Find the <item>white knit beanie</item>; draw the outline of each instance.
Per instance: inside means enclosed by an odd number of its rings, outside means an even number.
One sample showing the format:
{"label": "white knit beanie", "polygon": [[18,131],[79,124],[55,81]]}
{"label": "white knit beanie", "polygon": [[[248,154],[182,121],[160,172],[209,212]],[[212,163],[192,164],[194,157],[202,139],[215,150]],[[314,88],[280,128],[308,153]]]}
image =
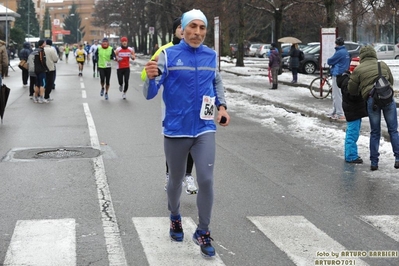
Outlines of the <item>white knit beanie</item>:
{"label": "white knit beanie", "polygon": [[206,27],[207,27],[207,19],[203,13],[203,12],[197,9],[193,9],[193,10],[187,12],[183,14],[181,23],[182,25],[182,29],[183,29],[192,21],[197,19],[203,21]]}

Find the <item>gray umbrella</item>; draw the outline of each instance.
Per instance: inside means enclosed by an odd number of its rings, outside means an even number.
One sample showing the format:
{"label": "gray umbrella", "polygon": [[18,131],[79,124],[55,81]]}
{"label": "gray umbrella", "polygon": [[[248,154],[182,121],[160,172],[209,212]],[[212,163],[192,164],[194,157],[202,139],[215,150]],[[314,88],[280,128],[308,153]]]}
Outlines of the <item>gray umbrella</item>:
{"label": "gray umbrella", "polygon": [[279,42],[288,43],[301,43],[301,40],[298,39],[294,37],[285,37],[278,39]]}

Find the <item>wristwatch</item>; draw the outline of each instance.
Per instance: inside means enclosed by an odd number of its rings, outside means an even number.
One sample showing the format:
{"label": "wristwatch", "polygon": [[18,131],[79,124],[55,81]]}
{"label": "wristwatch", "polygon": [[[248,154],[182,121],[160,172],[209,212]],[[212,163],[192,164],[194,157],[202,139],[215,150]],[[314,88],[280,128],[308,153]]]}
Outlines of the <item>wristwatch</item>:
{"label": "wristwatch", "polygon": [[225,109],[226,111],[227,109],[227,108],[226,104],[219,104],[217,107],[218,111],[222,105]]}

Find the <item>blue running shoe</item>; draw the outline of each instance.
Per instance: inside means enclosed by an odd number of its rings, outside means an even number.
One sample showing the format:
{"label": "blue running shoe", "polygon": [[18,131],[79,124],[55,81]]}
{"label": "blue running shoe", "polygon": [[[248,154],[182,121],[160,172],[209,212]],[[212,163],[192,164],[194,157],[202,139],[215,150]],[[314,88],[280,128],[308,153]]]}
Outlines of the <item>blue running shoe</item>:
{"label": "blue running shoe", "polygon": [[170,232],[170,236],[172,240],[178,242],[182,242],[184,237],[181,220],[181,215],[173,216],[171,214],[170,219],[171,219]]}
{"label": "blue running shoe", "polygon": [[108,100],[108,93],[105,93],[105,100]]}
{"label": "blue running shoe", "polygon": [[214,240],[210,237],[210,233],[209,231],[201,230],[196,230],[194,234],[193,235],[193,240],[196,244],[200,246],[202,256],[209,258],[215,256],[215,249],[211,244],[211,239],[212,241]]}
{"label": "blue running shoe", "polygon": [[101,88],[100,96],[103,96],[104,94],[104,88]]}

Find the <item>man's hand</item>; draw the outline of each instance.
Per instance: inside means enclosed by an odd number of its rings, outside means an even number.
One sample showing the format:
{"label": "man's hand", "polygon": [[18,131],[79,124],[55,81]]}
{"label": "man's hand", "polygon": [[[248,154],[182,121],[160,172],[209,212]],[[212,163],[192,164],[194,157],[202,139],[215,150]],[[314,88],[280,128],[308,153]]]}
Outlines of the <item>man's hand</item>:
{"label": "man's hand", "polygon": [[[230,121],[230,117],[226,110],[225,110],[224,106],[220,106],[220,107],[218,112],[217,121],[220,125],[226,127],[224,126],[228,126]],[[227,118],[225,119],[227,120],[223,123],[221,123],[222,116],[223,117]]]}
{"label": "man's hand", "polygon": [[150,61],[145,65],[145,69],[147,74],[147,76],[149,79],[153,79],[158,76],[159,72],[158,73],[158,68],[157,63],[158,57],[156,57],[155,60]]}

